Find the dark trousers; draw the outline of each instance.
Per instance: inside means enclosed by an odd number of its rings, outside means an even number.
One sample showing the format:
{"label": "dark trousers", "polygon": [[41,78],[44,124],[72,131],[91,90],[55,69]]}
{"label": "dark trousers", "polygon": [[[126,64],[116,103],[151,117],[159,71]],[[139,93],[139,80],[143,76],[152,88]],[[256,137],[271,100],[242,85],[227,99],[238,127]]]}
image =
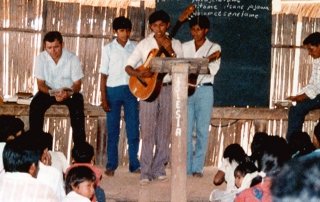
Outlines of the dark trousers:
{"label": "dark trousers", "polygon": [[70,118],[71,126],[73,130],[73,139],[74,143],[84,142],[86,138],[85,132],[84,109],[84,103],[82,94],[78,93],[74,93],[72,97],[67,99],[62,102],[57,102],[54,96],[49,95],[39,91],[34,97],[30,105],[29,120],[29,130],[36,131],[43,131],[44,116],[46,111],[50,108],[50,106],[57,103],[65,105],[68,107],[70,114]]}
{"label": "dark trousers", "polygon": [[286,137],[286,138],[288,142],[293,131],[302,131],[303,124],[305,119],[305,117],[311,110],[318,109],[320,108],[320,95],[318,95],[313,99],[307,98],[301,102],[297,103],[296,106],[294,106],[290,107],[288,117],[288,129]]}

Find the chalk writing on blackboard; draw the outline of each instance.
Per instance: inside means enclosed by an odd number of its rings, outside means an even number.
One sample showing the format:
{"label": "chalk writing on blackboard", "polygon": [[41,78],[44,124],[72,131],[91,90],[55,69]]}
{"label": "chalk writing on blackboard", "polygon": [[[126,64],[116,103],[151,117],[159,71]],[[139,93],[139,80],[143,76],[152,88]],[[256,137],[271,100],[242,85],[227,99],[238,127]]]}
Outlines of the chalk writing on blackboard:
{"label": "chalk writing on blackboard", "polygon": [[[268,5],[254,4],[247,4],[243,2],[240,0],[192,0],[192,2],[191,3],[195,5],[196,10],[194,14],[195,15],[202,15],[218,17],[226,17],[230,18],[234,17],[243,18],[251,18],[258,19],[263,11],[267,11],[270,12],[270,6]],[[171,2],[178,1],[180,0],[157,0],[157,2],[165,2],[169,3]]]}

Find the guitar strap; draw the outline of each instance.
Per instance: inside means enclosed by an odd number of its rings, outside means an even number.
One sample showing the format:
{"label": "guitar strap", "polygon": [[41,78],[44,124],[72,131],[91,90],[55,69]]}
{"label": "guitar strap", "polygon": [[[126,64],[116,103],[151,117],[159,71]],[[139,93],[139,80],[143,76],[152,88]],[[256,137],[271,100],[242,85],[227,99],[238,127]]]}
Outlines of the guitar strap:
{"label": "guitar strap", "polygon": [[[205,58],[209,56],[209,53],[212,48],[214,44],[212,43],[205,56],[202,57]],[[198,84],[201,84],[201,82],[204,78],[206,75],[204,74]]]}

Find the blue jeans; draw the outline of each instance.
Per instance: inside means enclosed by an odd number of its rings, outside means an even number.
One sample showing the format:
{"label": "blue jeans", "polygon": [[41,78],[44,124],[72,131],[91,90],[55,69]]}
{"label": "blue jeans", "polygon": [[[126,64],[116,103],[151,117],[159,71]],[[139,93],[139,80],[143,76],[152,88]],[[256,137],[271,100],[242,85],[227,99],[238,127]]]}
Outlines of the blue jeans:
{"label": "blue jeans", "polygon": [[129,168],[130,172],[134,172],[140,168],[140,163],[138,159],[138,154],[140,138],[139,125],[139,111],[137,98],[133,96],[133,95],[129,89],[128,85],[121,85],[123,86],[111,87],[107,87],[107,99],[110,105],[111,111],[107,113],[106,117],[107,119],[107,156],[108,160],[106,168],[116,170],[118,166],[118,145],[119,141],[120,129],[121,109],[123,105],[124,111],[124,117],[125,121],[127,138],[129,159]]}
{"label": "blue jeans", "polygon": [[318,95],[313,99],[307,98],[303,101],[299,103],[295,104],[297,105],[295,106],[290,107],[289,111],[288,120],[288,129],[286,137],[286,138],[288,142],[291,135],[293,131],[302,131],[302,127],[305,119],[305,117],[311,110],[318,109],[320,108],[320,95]]}
{"label": "blue jeans", "polygon": [[[213,103],[213,97],[214,99],[213,90],[213,86],[199,86],[194,94],[188,98],[188,126],[187,149],[187,174],[191,174],[195,172],[202,173],[204,164],[207,147],[208,138],[209,130],[209,126],[211,118]],[[193,145],[193,135],[194,127],[196,130],[196,137],[195,148]]]}

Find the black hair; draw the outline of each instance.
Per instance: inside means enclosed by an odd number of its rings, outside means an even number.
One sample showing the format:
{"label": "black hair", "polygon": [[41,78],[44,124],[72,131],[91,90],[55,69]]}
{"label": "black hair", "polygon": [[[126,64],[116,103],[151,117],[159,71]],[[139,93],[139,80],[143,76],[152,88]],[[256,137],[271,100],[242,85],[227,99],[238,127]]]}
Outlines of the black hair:
{"label": "black hair", "polygon": [[90,163],[94,155],[94,149],[92,145],[91,145],[87,142],[82,142],[84,143],[75,144],[75,145],[72,150],[72,156],[73,160],[77,163]]}
{"label": "black hair", "polygon": [[311,141],[311,139],[308,133],[300,131],[294,131],[291,135],[289,139],[288,143],[290,154],[293,158],[295,158],[303,156],[310,153],[315,150],[315,148]]}
{"label": "black hair", "polygon": [[72,191],[72,186],[74,187],[78,187],[82,182],[89,181],[96,182],[96,177],[94,172],[89,167],[85,166],[78,166],[70,169],[66,177],[66,182],[65,180],[66,186],[66,194],[67,194]]}
{"label": "black hair", "polygon": [[112,25],[114,30],[117,31],[119,29],[127,29],[131,30],[132,29],[132,25],[131,21],[127,18],[123,16],[121,16],[116,18],[115,18]]}
{"label": "black hair", "polygon": [[244,177],[246,174],[256,172],[254,171],[258,171],[257,167],[251,162],[249,161],[241,163],[235,168],[234,173],[235,178],[238,172]]}
{"label": "black hair", "polygon": [[320,174],[319,159],[319,155],[315,155],[315,156],[296,158],[284,165],[282,169],[272,180],[270,191],[274,202],[286,202],[284,201],[297,202],[304,201],[313,202],[320,201]]}
{"label": "black hair", "polygon": [[11,115],[0,115],[0,142],[6,142],[9,136],[16,136],[16,135],[19,131],[24,132],[24,124],[22,120],[21,119]]}
{"label": "black hair", "polygon": [[50,42],[55,42],[53,41],[58,40],[61,45],[63,42],[63,38],[60,32],[56,31],[50,31],[52,32],[48,32],[45,36],[43,40],[44,45],[47,41]]}
{"label": "black hair", "polygon": [[40,131],[33,131],[29,130],[25,132],[24,135],[36,142],[37,146],[43,151],[47,148],[48,150],[52,150],[52,148],[53,138],[51,134],[46,132]]}
{"label": "black hair", "polygon": [[320,119],[314,129],[314,134],[318,141],[320,142]]}
{"label": "black hair", "polygon": [[250,159],[252,162],[256,162],[258,163],[258,167],[259,171],[261,169],[261,165],[259,165],[259,162],[261,162],[261,160],[265,147],[265,141],[268,136],[268,134],[264,132],[258,132],[254,134],[253,139],[251,143],[251,150],[252,154],[251,154]]}
{"label": "black hair", "polygon": [[304,45],[311,44],[313,46],[318,46],[320,43],[320,32],[316,32],[309,35],[309,36],[304,39],[303,43]]}
{"label": "black hair", "polygon": [[170,18],[168,14],[164,11],[162,10],[158,10],[160,11],[156,11],[152,13],[149,17],[149,24],[151,24],[155,22],[160,20],[166,23],[169,23],[170,22]]}
{"label": "black hair", "polygon": [[247,155],[246,154],[242,147],[238,144],[237,143],[233,143],[233,144],[228,145],[224,151],[223,156],[223,158],[229,158],[229,162],[231,163],[234,159],[239,165],[241,162],[245,162],[246,160]]}
{"label": "black hair", "polygon": [[189,24],[190,28],[191,28],[196,25],[200,25],[198,26],[202,29],[209,29],[210,27],[210,22],[207,16],[201,15],[197,15],[199,16],[196,16],[192,18],[191,19],[189,22]]}
{"label": "black hair", "polygon": [[3,155],[3,160],[4,168],[6,172],[23,172],[28,173],[31,165],[34,163],[37,166],[43,151],[42,152],[37,143],[23,134],[14,139],[7,142],[4,148]]}
{"label": "black hair", "polygon": [[[287,162],[290,158],[289,150],[288,145],[285,139],[278,136],[269,136],[266,138],[266,142],[265,149],[262,156],[261,163],[261,171],[265,173],[267,177],[268,176],[275,176],[281,169],[285,162]],[[251,185],[249,186],[254,186],[262,181],[262,176],[258,175],[257,177],[253,179]]]}

